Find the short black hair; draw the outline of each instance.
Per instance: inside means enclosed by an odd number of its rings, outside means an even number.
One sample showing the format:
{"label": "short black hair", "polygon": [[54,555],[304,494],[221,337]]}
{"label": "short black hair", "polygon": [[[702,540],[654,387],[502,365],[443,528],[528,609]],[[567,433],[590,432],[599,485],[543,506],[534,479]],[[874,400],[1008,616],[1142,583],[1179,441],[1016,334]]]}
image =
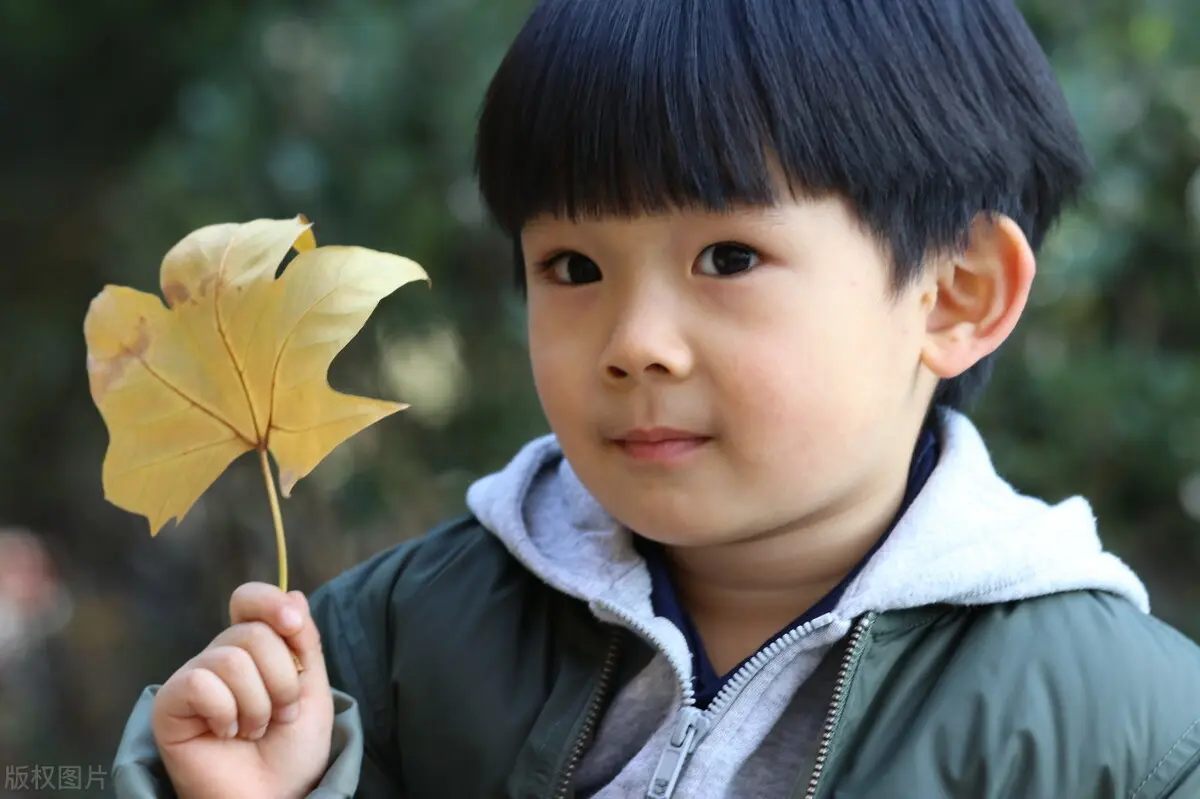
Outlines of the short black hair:
{"label": "short black hair", "polygon": [[[476,169],[484,204],[515,245],[518,286],[523,284],[519,231],[540,212],[567,216],[626,215],[689,207],[714,210],[771,204],[777,199],[775,169],[780,167],[794,195],[842,197],[890,254],[897,290],[914,278],[929,255],[961,247],[978,213],[1004,213],[1016,221],[1036,251],[1064,206],[1075,197],[1090,166],[1076,126],[1046,56],[1012,0],[540,0],[508,50],[486,93],[476,136]],[[977,396],[991,375],[992,356],[939,387],[933,403],[961,409]]]}

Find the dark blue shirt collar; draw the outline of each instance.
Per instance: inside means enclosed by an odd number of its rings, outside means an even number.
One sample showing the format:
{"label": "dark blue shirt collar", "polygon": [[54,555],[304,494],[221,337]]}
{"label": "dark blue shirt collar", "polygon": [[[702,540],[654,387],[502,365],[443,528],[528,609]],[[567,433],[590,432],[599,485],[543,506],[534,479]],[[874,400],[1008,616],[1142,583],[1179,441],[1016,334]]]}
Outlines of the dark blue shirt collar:
{"label": "dark blue shirt collar", "polygon": [[[705,708],[727,681],[746,661],[722,675],[718,675],[709,658],[696,628],[679,601],[674,585],[665,551],[661,544],[635,535],[634,544],[647,563],[652,583],[652,603],[655,613],[672,621],[684,635],[693,654],[693,678],[697,707]],[[898,511],[889,527],[863,559],[829,592],[803,614],[765,643],[764,647],[803,624],[833,610],[848,586],[882,545],[922,488],[935,467],[939,454],[938,437],[928,423],[920,434],[911,464],[906,492]]]}

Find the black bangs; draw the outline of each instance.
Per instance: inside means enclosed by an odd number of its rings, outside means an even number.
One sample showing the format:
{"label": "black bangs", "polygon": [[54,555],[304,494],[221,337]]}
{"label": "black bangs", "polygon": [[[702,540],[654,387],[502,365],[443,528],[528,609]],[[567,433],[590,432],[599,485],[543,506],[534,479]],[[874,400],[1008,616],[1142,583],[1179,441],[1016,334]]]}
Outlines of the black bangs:
{"label": "black bangs", "polygon": [[521,226],[541,212],[568,217],[626,216],[675,208],[725,209],[772,204],[785,191],[797,196],[840,195],[893,257],[897,287],[909,281],[929,253],[959,247],[979,212],[1000,212],[1016,220],[1036,248],[1089,169],[1074,122],[1044,54],[1011,0],[541,0],[512,45],[489,87],[477,130],[476,165],[483,200],[501,227],[518,241]]}
{"label": "black bangs", "polygon": [[843,194],[869,228],[891,247],[900,266],[920,259],[930,248],[954,246],[978,210],[994,210],[1014,217],[1037,246],[1064,199],[1076,189],[1086,165],[1072,120],[1044,55],[1010,0],[542,0],[530,16],[492,80],[477,134],[477,169],[484,200],[497,222],[512,235],[539,212],[577,216],[626,215],[687,206],[720,211],[736,205],[763,205],[777,199],[781,177],[795,194]]}
{"label": "black bangs", "polygon": [[771,142],[771,121],[762,81],[754,73],[749,32],[732,3],[670,0],[563,0],[541,3],[513,45],[492,83],[481,119],[478,143],[478,167],[486,201],[502,227],[515,233],[528,218],[544,211],[568,216],[627,215],[676,207],[724,208],[732,204],[765,204],[776,195],[764,155]]}

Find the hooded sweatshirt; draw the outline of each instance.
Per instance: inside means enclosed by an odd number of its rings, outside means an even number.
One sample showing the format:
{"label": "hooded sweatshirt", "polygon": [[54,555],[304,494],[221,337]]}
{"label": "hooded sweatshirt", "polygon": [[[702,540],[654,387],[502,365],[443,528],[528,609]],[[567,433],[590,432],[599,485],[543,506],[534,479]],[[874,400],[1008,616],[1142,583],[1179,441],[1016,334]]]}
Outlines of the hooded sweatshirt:
{"label": "hooded sweatshirt", "polygon": [[579,797],[788,797],[811,768],[833,685],[838,657],[854,619],[862,614],[940,604],[984,606],[1075,590],[1100,590],[1119,595],[1149,613],[1148,592],[1133,572],[1114,555],[1103,550],[1089,503],[1077,496],[1052,505],[1019,493],[997,474],[979,432],[962,413],[939,408],[935,422],[941,454],[928,479],[879,546],[830,603],[744,661],[702,710],[696,702],[693,668],[698,659],[684,630],[654,609],[654,581],[632,533],[606,512],[576,477],[553,435],[528,442],[505,468],[474,483],[466,495],[469,508],[523,565],[553,588],[587,603],[598,620],[626,627],[649,643],[656,655],[614,698],[574,779]]}

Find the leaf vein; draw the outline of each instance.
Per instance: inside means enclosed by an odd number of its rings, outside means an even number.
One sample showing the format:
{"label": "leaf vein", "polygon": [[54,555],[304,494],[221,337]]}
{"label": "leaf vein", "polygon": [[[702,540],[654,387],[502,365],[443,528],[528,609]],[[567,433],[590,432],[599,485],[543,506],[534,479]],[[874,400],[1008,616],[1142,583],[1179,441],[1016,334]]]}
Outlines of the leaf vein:
{"label": "leaf vein", "polygon": [[219,413],[212,410],[171,383],[150,366],[143,356],[138,354],[137,358],[145,370],[165,387],[196,408],[230,430],[234,436],[246,443],[249,447],[254,448],[257,444],[248,440],[229,422],[222,418]]}
{"label": "leaf vein", "polygon": [[[214,316],[218,335],[235,370],[245,398],[256,434],[265,429],[264,425],[259,424],[245,375],[244,366],[238,361],[225,329],[221,312],[221,289],[224,282],[223,277],[229,253],[238,235],[244,228],[240,228],[230,236],[217,270],[217,280],[214,289],[213,302]],[[268,419],[270,413],[268,408]]]}
{"label": "leaf vein", "polygon": [[207,443],[178,452],[147,462],[135,464],[124,470],[112,473],[112,477],[122,477],[135,472],[154,467],[181,458],[226,444],[233,439],[225,439]]}
{"label": "leaf vein", "polygon": [[347,415],[334,419],[321,422],[317,424],[299,428],[289,428],[279,425],[273,424],[272,429],[280,432],[292,434],[301,434],[340,424],[358,417],[369,415],[369,414],[358,413]]}
{"label": "leaf vein", "polygon": [[291,326],[277,351],[271,374],[270,383],[271,390],[267,424],[268,431],[275,426],[273,422],[275,392],[282,355],[286,351],[295,332],[314,309],[340,289],[339,285],[335,284],[331,289],[311,303]]}

